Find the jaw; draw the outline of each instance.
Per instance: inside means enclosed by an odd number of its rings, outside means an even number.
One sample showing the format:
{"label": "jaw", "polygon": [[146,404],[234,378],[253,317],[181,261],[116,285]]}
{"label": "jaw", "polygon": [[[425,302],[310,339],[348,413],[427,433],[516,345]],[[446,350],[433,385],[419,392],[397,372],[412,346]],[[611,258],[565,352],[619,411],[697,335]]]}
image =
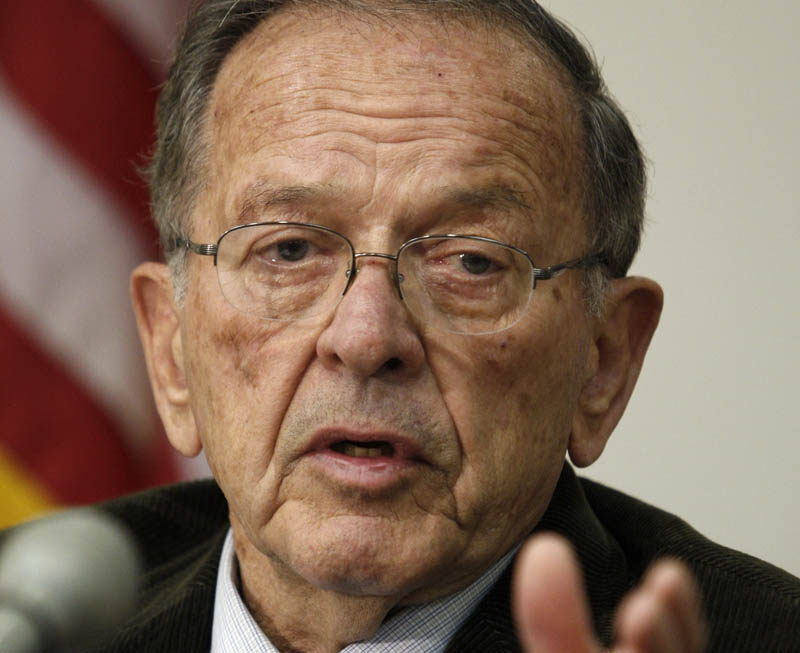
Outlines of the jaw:
{"label": "jaw", "polygon": [[[234,514],[231,518],[245,601],[260,626],[273,642],[285,641],[302,650],[339,650],[348,644],[373,636],[391,609],[408,601],[416,589],[448,573],[441,561],[456,565],[460,552],[452,533],[444,536],[440,529],[453,530],[452,521],[435,516],[422,516],[412,524],[408,518],[398,519],[381,507],[339,510],[339,514],[327,514],[317,506],[291,501],[283,504],[273,517],[263,536],[257,549]],[[431,554],[430,542],[450,541],[452,549]],[[454,590],[442,583],[438,588],[446,594]],[[417,528],[413,536],[406,530],[411,524]]]}
{"label": "jaw", "polygon": [[374,470],[366,472],[367,479],[347,484],[353,477],[348,473],[343,481],[338,472],[323,475],[314,461],[303,460],[281,483],[279,506],[270,519],[256,531],[258,547],[263,554],[282,563],[302,581],[313,586],[346,594],[392,596],[398,599],[422,584],[442,575],[442,567],[452,563],[460,557],[469,538],[459,523],[452,493],[443,474],[425,466],[414,467],[405,474],[396,475],[390,471],[387,479]]}
{"label": "jaw", "polygon": [[[327,588],[316,582],[310,582],[276,554],[265,555],[257,549],[243,532],[233,514],[231,519],[240,571],[242,596],[257,623],[274,644],[286,650],[338,651],[354,641],[364,640],[373,636],[396,601],[393,596],[367,595]],[[320,570],[305,569],[305,577],[321,576]]]}

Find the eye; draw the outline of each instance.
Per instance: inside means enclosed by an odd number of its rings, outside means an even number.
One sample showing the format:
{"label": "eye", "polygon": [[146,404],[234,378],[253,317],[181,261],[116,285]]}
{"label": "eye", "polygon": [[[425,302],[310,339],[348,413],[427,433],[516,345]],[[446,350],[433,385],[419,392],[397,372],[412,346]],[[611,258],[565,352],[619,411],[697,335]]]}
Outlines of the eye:
{"label": "eye", "polygon": [[460,256],[461,265],[464,270],[471,274],[477,275],[486,273],[492,265],[492,261],[485,257],[477,254],[467,253],[462,253]]}
{"label": "eye", "polygon": [[251,246],[248,257],[251,263],[266,264],[281,266],[291,266],[304,265],[316,261],[324,250],[324,243],[316,243],[313,239],[300,237],[294,235],[282,236],[278,235],[277,237],[262,238],[259,242]]}
{"label": "eye", "polygon": [[277,253],[280,258],[287,261],[294,262],[301,260],[307,255],[309,248],[309,243],[307,240],[297,239],[282,242],[277,244]]}

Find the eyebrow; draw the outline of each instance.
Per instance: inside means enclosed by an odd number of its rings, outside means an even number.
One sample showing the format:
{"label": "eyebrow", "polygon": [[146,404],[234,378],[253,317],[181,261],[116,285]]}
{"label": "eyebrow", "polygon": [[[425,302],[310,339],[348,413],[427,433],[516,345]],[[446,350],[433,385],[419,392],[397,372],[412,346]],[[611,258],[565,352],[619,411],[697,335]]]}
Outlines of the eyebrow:
{"label": "eyebrow", "polygon": [[332,186],[328,184],[281,186],[280,187],[272,186],[265,182],[256,182],[247,188],[237,202],[238,206],[237,214],[241,222],[249,222],[255,220],[264,211],[269,208],[282,205],[312,202],[322,197],[330,197],[332,190]]}
{"label": "eyebrow", "polygon": [[[243,193],[238,202],[238,218],[243,223],[251,222],[258,219],[265,210],[275,206],[318,202],[322,199],[329,200],[336,193],[333,185],[325,183],[306,185],[273,186],[263,180],[249,186]],[[454,188],[447,186],[440,189],[446,204],[482,209],[521,209],[529,212],[532,208],[525,199],[527,194],[503,184],[497,184],[479,188]]]}
{"label": "eyebrow", "polygon": [[526,194],[505,185],[498,184],[476,189],[448,189],[445,196],[447,203],[477,208],[492,208],[532,210],[532,206],[527,202]]}

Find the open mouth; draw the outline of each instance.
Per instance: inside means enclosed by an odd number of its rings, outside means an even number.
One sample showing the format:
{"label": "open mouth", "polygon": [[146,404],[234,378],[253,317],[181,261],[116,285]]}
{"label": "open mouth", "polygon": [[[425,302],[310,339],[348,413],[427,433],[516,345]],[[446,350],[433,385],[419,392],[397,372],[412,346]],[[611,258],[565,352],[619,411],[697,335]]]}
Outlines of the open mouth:
{"label": "open mouth", "polygon": [[345,440],[331,443],[330,448],[335,452],[347,456],[359,458],[364,458],[393,457],[395,453],[395,449],[390,443],[380,441],[356,442]]}
{"label": "open mouth", "polygon": [[361,430],[338,428],[327,428],[314,434],[304,458],[320,474],[325,476],[336,486],[355,488],[368,492],[401,491],[420,474],[424,474],[429,465],[423,458],[414,438],[379,429]]}

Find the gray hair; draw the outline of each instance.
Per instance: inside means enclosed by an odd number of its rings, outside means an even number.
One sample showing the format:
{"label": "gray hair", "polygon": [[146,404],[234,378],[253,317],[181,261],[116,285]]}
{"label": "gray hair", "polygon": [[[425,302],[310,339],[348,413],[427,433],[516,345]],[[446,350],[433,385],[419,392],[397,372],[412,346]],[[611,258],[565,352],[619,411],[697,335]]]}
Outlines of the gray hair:
{"label": "gray hair", "polygon": [[212,88],[223,61],[237,43],[263,21],[283,8],[324,7],[377,15],[429,12],[448,17],[503,27],[528,40],[559,74],[574,98],[581,126],[583,200],[589,249],[602,255],[605,265],[592,268],[583,276],[588,311],[597,315],[602,309],[608,277],[624,277],[639,247],[643,223],[646,188],[646,167],[642,151],[621,108],[607,90],[594,57],[565,25],[532,0],[387,0],[380,2],[365,0],[208,0],[191,12],[178,45],[176,57],[157,106],[157,147],[147,172],[154,216],[179,295],[182,287],[184,249],[175,250],[170,243],[189,234],[190,217],[205,180],[205,170],[208,151],[206,121]]}

